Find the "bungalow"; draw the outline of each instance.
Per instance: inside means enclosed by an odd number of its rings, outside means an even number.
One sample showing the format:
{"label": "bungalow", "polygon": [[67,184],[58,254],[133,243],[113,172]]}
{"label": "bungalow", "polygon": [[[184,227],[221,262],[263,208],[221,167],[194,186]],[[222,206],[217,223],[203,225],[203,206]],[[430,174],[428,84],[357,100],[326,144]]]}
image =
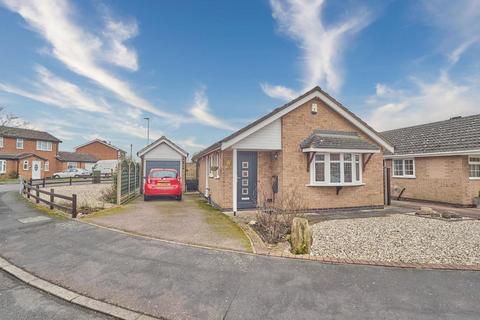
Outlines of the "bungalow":
{"label": "bungalow", "polygon": [[75,168],[92,169],[92,168],[98,160],[95,156],[91,154],[72,152],[59,151],[57,157],[58,163],[57,167],[59,171],[64,171],[71,168]]}
{"label": "bungalow", "polygon": [[301,202],[302,209],[314,211],[335,208],[384,207],[383,155],[385,151],[393,152],[393,146],[367,124],[330,96],[319,87],[315,87],[301,96],[275,110],[193,156],[193,160],[198,163],[199,191],[209,198],[213,204],[224,210],[237,210],[254,208],[260,206],[287,206],[288,198],[294,197],[296,202]]}
{"label": "bungalow", "polygon": [[382,132],[383,136],[395,146],[395,153],[385,155],[386,166],[391,168],[391,189],[394,196],[400,196],[406,199],[440,202],[464,206],[473,206],[473,197],[478,197],[480,190],[480,114],[466,117],[455,117],[448,120]]}

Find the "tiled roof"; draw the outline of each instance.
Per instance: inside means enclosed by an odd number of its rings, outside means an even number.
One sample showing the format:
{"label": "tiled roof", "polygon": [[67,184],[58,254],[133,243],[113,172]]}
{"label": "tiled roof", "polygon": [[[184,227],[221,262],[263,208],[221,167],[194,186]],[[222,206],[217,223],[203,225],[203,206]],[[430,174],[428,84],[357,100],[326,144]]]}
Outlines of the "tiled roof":
{"label": "tiled roof", "polygon": [[395,149],[395,155],[401,155],[446,152],[464,151],[473,150],[480,150],[480,114],[471,116],[455,117],[448,120],[420,125],[382,132],[382,135],[394,145]]}
{"label": "tiled roof", "polygon": [[99,143],[100,143],[115,150],[119,151],[123,153],[127,153],[125,151],[115,146],[109,142],[105,140],[98,139],[94,139],[76,147],[75,148],[76,150],[87,145],[98,142]]}
{"label": "tiled roof", "polygon": [[165,136],[163,136],[143,148],[139,151],[138,150],[137,155],[139,155],[143,153],[151,147],[163,141],[167,143],[168,144],[169,143],[177,149],[182,153],[188,156],[188,152],[176,144]]}
{"label": "tiled roof", "polygon": [[45,160],[47,159],[32,153],[10,153],[6,153],[0,152],[0,159],[5,160],[18,160],[27,158],[32,156]]}
{"label": "tiled roof", "polygon": [[379,147],[363,139],[355,132],[326,131],[324,130],[314,130],[311,135],[301,142],[300,146],[302,149],[307,148],[330,149],[373,150],[379,150]]}
{"label": "tiled roof", "polygon": [[221,140],[217,142],[203,150],[193,155],[192,159],[196,159],[211,152],[212,151],[220,147],[222,143],[232,139],[244,132],[276,114],[313,93],[317,91],[324,95],[333,101],[336,105],[342,109],[359,122],[364,126],[374,133],[378,134],[376,130],[375,130],[335,99],[323,90],[318,86],[317,86],[298,97],[284,105],[275,109],[271,112],[244,127]]}
{"label": "tiled roof", "polygon": [[94,155],[85,153],[67,152],[63,151],[59,151],[57,157],[58,161],[85,162],[89,162],[94,163],[92,162],[97,162],[98,160]]}
{"label": "tiled roof", "polygon": [[34,140],[39,140],[56,142],[60,142],[62,141],[47,132],[28,129],[11,127],[4,126],[0,126],[0,136],[7,137],[16,138],[20,138]]}

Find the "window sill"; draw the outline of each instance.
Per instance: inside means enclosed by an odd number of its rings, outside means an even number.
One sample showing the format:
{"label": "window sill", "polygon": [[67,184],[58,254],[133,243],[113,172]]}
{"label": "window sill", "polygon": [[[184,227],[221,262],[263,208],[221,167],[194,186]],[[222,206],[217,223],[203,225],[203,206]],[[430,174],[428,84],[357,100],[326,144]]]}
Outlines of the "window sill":
{"label": "window sill", "polygon": [[469,177],[469,180],[478,181],[480,180],[480,177]]}
{"label": "window sill", "polygon": [[397,176],[393,175],[392,178],[407,179],[416,179],[416,176]]}
{"label": "window sill", "polygon": [[366,184],[364,183],[323,183],[309,183],[311,184],[306,184],[307,187],[350,187],[363,186]]}

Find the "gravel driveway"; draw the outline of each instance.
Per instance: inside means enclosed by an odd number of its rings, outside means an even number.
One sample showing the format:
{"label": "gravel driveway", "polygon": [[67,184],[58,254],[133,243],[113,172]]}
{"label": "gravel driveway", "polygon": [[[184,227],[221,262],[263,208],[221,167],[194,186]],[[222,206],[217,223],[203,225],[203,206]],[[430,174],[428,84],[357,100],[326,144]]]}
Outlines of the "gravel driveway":
{"label": "gravel driveway", "polygon": [[358,219],[328,220],[313,225],[313,238],[312,254],[326,258],[333,258],[389,262],[447,264],[480,265],[480,221],[470,220],[452,222],[418,217],[414,215],[400,214],[396,214],[384,217],[374,217]]}
{"label": "gravel driveway", "polygon": [[[100,208],[100,209],[113,207],[114,205],[105,201],[101,199],[103,192],[112,187],[112,184],[108,183],[104,184],[78,184],[70,186],[49,186],[43,189],[49,191],[52,187],[55,193],[63,195],[70,196],[73,194],[77,194],[77,202],[79,208],[86,206],[92,208]],[[65,205],[70,206],[70,201],[59,199],[55,199],[55,202],[60,204],[64,203]],[[40,196],[46,200],[49,200],[50,195],[40,194]]]}

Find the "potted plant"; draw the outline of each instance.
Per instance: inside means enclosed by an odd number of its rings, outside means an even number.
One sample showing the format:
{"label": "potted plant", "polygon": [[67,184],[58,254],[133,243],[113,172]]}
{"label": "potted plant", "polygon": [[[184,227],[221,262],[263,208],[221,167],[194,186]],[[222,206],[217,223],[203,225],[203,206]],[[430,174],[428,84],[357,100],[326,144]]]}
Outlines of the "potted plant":
{"label": "potted plant", "polygon": [[480,209],[480,192],[479,190],[478,197],[474,197],[474,203],[478,209],[479,207]]}

